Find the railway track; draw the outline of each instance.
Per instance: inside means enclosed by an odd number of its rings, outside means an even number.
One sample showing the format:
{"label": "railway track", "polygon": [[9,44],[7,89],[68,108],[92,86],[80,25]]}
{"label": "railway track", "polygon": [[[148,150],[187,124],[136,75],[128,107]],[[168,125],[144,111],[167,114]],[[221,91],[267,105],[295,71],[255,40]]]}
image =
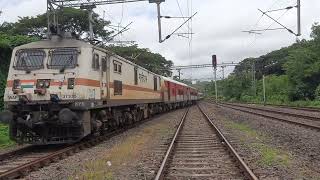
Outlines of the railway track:
{"label": "railway track", "polygon": [[[296,107],[292,106],[278,105],[270,104],[266,104],[267,106],[274,107],[278,107],[286,109],[289,109],[298,110],[312,112],[320,112],[320,108],[312,107]],[[256,105],[263,105],[261,104],[253,104]]]}
{"label": "railway track", "polygon": [[84,149],[94,146],[103,141],[111,137],[124,131],[123,129],[121,130],[112,132],[104,136],[101,136],[94,138],[89,139],[82,142],[71,145],[49,146],[31,146],[25,149],[20,150],[7,153],[1,155],[2,159],[0,163],[0,179],[13,179],[25,176],[31,172],[37,170],[54,162],[58,161],[74,154]]}
{"label": "railway track", "polygon": [[[282,115],[295,117],[305,119],[316,121],[320,121],[320,117],[305,115],[300,114],[296,113],[292,113],[281,111],[281,109],[277,110],[266,109],[269,107],[263,108],[265,107],[255,107],[246,105],[238,104],[228,103],[224,103],[222,104],[231,105],[235,105],[239,107],[248,108],[256,110],[260,110],[262,111],[269,112]],[[305,110],[299,109],[296,110],[304,111]]]}
{"label": "railway track", "polygon": [[[222,103],[218,103],[217,105],[222,107],[226,107],[235,110],[251,114],[256,115],[267,118],[280,121],[297,125],[317,130],[320,130],[320,118],[318,117],[309,116],[298,114],[291,113],[278,111],[268,109],[253,107],[237,104]],[[289,118],[282,117],[285,116]]]}
{"label": "railway track", "polygon": [[34,171],[72,155],[80,151],[94,146],[102,142],[107,140],[116,135],[122,133],[127,130],[138,126],[157,117],[161,115],[155,115],[155,116],[124,128],[111,132],[102,136],[95,137],[86,139],[81,142],[71,145],[49,146],[29,146],[2,154],[0,154],[0,180],[7,179],[13,179],[23,177]]}
{"label": "railway track", "polygon": [[221,132],[198,106],[197,108],[193,108],[186,112],[181,121],[178,127],[155,178],[155,180],[164,179],[254,179],[258,179],[237,153]]}

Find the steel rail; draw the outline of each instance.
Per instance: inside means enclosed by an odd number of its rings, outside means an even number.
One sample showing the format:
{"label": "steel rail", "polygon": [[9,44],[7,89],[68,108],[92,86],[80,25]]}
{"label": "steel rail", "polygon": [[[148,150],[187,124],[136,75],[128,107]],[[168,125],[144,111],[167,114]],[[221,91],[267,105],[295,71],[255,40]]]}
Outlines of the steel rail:
{"label": "steel rail", "polygon": [[281,105],[267,104],[268,106],[275,107],[285,108],[290,109],[299,110],[303,111],[316,112],[320,113],[320,108],[312,107],[297,107],[291,106]]}
{"label": "steel rail", "polygon": [[[256,115],[270,119],[276,120],[284,122],[298,125],[313,129],[318,130],[320,130],[320,127],[318,126],[316,126],[300,122],[294,121],[289,120],[276,117],[272,116],[259,113],[246,110],[242,109],[236,108],[236,105],[226,105],[219,103],[221,104],[216,104],[219,106],[225,107],[239,111],[247,113]],[[251,108],[246,108],[249,109]]]}
{"label": "steel rail", "polygon": [[220,130],[213,122],[208,116],[201,108],[198,104],[198,107],[203,115],[209,122],[217,133],[218,135],[225,144],[229,151],[232,155],[237,161],[240,165],[240,167],[243,171],[245,175],[248,179],[254,180],[258,180],[257,176],[255,175],[249,167],[240,156],[232,146]]}
{"label": "steel rail", "polygon": [[284,115],[296,117],[300,118],[307,119],[315,121],[320,121],[320,118],[319,117],[304,115],[292,113],[284,112],[279,111],[275,110],[266,109],[258,107],[254,107],[246,106],[241,104],[225,103],[221,103],[224,104],[231,105],[235,105],[239,107],[248,108],[252,109],[259,110],[267,112],[279,114]]}
{"label": "steel rail", "polygon": [[165,168],[168,162],[169,157],[174,147],[174,144],[180,132],[180,130],[181,130],[187,115],[189,111],[189,108],[188,108],[182,118],[177,129],[173,138],[168,149],[164,158],[158,171],[156,176],[154,180],[159,180],[163,178]]}
{"label": "steel rail", "polygon": [[[320,113],[320,108],[314,107],[303,107],[293,106],[287,105],[273,104],[268,103],[264,104],[268,107],[268,106],[273,107],[278,107],[287,109],[291,109],[303,111],[316,112]],[[257,105],[265,105],[261,103],[253,103],[247,102],[249,103],[243,102],[236,102],[233,104],[240,104]],[[206,102],[210,102],[209,103],[211,102],[207,100]]]}
{"label": "steel rail", "polygon": [[12,179],[25,176],[30,172],[48,165],[49,164],[58,160],[76,153],[81,150],[87,148],[91,147],[124,131],[124,129],[120,129],[122,130],[115,131],[108,134],[107,135],[88,140],[86,142],[82,142],[78,144],[72,145],[70,146],[54,152],[50,153],[49,154],[34,160],[32,160],[28,162],[8,170],[2,173],[0,173],[0,179]]}

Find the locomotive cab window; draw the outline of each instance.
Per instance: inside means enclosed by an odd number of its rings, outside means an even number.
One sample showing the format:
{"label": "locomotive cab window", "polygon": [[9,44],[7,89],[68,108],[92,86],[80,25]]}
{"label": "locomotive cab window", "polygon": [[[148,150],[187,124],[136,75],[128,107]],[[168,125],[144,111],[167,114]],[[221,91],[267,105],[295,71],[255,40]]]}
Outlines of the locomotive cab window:
{"label": "locomotive cab window", "polygon": [[114,72],[117,73],[121,74],[122,72],[122,63],[121,63],[117,61],[113,61]]}
{"label": "locomotive cab window", "polygon": [[67,68],[71,69],[76,67],[77,63],[78,55],[79,53],[77,49],[73,48],[63,48],[59,49],[56,49],[52,51],[51,52],[51,58],[49,63],[48,64],[48,68],[51,69],[67,69]]}
{"label": "locomotive cab window", "polygon": [[26,50],[21,50],[17,52],[16,59],[16,61],[14,65],[14,69],[19,70],[32,70],[43,69],[44,67],[43,62],[46,56],[46,55],[45,51],[41,50],[25,49]]}
{"label": "locomotive cab window", "polygon": [[92,66],[93,70],[97,70],[95,71],[99,70],[100,67],[99,62],[99,55],[98,54],[94,54],[92,61]]}

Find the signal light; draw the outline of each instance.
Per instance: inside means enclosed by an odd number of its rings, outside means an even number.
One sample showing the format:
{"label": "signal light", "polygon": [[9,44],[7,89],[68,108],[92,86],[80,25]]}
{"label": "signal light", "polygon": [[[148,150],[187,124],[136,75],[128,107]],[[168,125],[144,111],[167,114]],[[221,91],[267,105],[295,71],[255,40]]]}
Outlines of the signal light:
{"label": "signal light", "polygon": [[215,69],[217,66],[217,56],[216,55],[212,55],[212,64]]}

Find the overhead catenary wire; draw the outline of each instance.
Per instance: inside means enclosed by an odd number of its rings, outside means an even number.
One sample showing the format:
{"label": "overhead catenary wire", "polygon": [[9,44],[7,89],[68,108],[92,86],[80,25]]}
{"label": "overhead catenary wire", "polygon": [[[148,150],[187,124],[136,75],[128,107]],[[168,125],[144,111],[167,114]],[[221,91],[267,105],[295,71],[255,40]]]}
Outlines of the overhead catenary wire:
{"label": "overhead catenary wire", "polygon": [[297,36],[297,34],[293,32],[293,31],[282,24],[277,20],[272,17],[265,12],[259,9],[258,8],[259,11],[271,19],[284,28],[290,33],[291,33]]}
{"label": "overhead catenary wire", "polygon": [[171,33],[168,35],[166,37],[163,41],[167,40],[168,39],[174,34],[184,25],[197,14],[197,12],[194,14],[184,22],[177,28]]}
{"label": "overhead catenary wire", "polygon": [[[296,34],[291,30],[288,28],[282,26],[285,26],[281,24],[278,20],[282,17],[290,10],[294,8],[298,8],[298,5],[294,6],[288,6],[284,8],[280,8],[272,10],[270,9],[272,8],[277,4],[279,4],[279,2],[284,2],[282,1],[276,0],[267,10],[262,13],[258,20],[255,24],[252,30],[247,31],[243,31],[241,32],[246,32],[250,34],[254,34],[254,40],[248,45],[252,45],[256,42],[257,38],[257,35],[260,35],[260,33],[254,33],[257,32],[263,32],[271,30],[271,31],[276,30],[286,29],[288,31],[293,34],[297,36],[297,34]],[[274,22],[268,26],[268,28],[259,29],[259,31],[256,31],[259,23],[262,19],[262,18],[267,15],[268,15],[267,17],[272,19]],[[284,11],[282,10],[286,10],[281,16],[276,19],[273,18],[267,14],[268,13],[270,13],[280,11]],[[270,29],[271,26],[276,23],[280,23],[282,27],[283,28],[274,28]],[[288,2],[293,0],[284,1],[286,2],[281,5],[281,6],[286,3],[290,3]],[[275,20],[277,21],[274,21]]]}
{"label": "overhead catenary wire", "polygon": [[[181,15],[181,16],[185,21],[185,18],[188,18],[186,17],[184,17],[182,10],[180,5],[179,0],[176,0],[177,5]],[[188,28],[189,30],[189,27]]]}

